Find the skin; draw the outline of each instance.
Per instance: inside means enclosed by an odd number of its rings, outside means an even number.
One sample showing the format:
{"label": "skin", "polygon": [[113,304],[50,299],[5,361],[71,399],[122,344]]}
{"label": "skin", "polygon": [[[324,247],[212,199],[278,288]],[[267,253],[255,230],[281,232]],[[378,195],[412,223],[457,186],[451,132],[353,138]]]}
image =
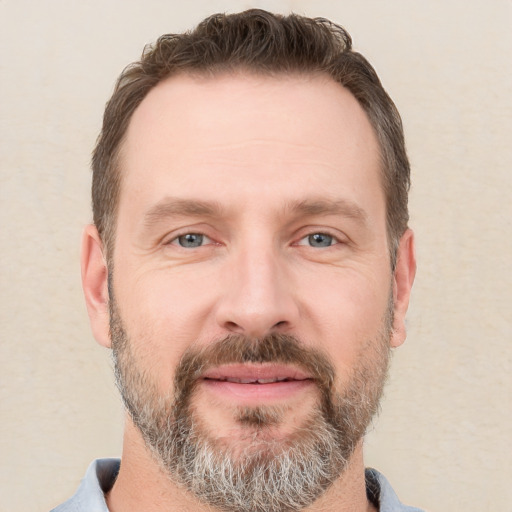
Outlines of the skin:
{"label": "skin", "polygon": [[[328,354],[336,370],[336,387],[342,390],[362,349],[378,337],[392,289],[395,313],[390,347],[398,347],[405,339],[404,320],[415,272],[413,233],[407,229],[400,241],[396,271],[391,272],[385,218],[385,200],[380,177],[378,145],[367,116],[350,93],[326,76],[265,77],[237,74],[203,78],[180,75],[163,81],[151,91],[133,115],[121,153],[122,181],[113,262],[113,291],[139,367],[151,372],[161,394],[172,389],[174,368],[188,346],[203,346],[232,332],[258,337],[274,331],[293,334],[306,344]],[[126,421],[122,470],[107,500],[111,510],[209,510],[163,475],[128,416]],[[234,408],[241,404],[278,405],[284,414],[270,435],[285,438],[304,420],[319,397],[314,385],[299,385],[287,392],[264,395],[248,392],[239,397],[211,386],[199,385],[194,407],[206,425],[212,425],[218,438],[230,443],[249,443],[248,430],[233,419]],[[106,258],[96,229],[91,225],[84,231],[82,263],[83,284],[93,332],[100,345],[110,347]],[[371,510],[365,495],[362,447],[360,442],[344,475],[308,510]],[[203,246],[181,248],[178,237],[189,233],[203,233]],[[332,245],[313,247],[310,234],[325,233]]]}

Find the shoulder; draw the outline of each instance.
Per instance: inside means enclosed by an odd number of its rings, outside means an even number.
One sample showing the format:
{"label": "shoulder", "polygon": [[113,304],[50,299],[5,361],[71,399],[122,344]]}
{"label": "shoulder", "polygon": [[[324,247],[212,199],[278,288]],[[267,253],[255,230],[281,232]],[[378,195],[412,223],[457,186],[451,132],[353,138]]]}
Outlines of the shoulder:
{"label": "shoulder", "polygon": [[388,481],[381,473],[376,470],[368,467],[365,472],[367,494],[368,498],[374,505],[378,507],[379,512],[426,512],[421,509],[402,504]]}
{"label": "shoulder", "polygon": [[120,459],[109,458],[107,459],[96,459],[91,463],[76,492],[70,499],[50,511],[52,512],[108,512],[105,500],[104,494],[112,488],[120,468]]}

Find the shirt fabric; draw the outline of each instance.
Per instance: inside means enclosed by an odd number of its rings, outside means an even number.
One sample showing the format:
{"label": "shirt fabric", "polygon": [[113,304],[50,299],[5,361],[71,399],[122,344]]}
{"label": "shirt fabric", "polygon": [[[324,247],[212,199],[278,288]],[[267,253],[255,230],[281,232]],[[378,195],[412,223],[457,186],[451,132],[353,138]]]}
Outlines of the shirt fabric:
{"label": "shirt fabric", "polygon": [[[112,489],[120,467],[120,459],[108,458],[106,459],[97,459],[91,463],[76,493],[67,501],[49,512],[109,512],[106,503],[104,495]],[[379,512],[425,512],[420,509],[403,505],[384,476],[374,469],[366,469],[365,475],[368,499],[378,508]]]}

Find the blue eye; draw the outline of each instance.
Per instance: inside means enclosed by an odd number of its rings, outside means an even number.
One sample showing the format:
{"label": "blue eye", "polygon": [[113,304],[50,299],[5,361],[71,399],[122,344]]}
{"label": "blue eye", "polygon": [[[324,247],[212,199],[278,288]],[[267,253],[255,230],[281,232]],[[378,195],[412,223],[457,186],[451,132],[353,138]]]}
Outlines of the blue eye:
{"label": "blue eye", "polygon": [[315,247],[328,247],[334,244],[334,238],[330,235],[323,233],[315,233],[308,236],[307,239],[310,246]]}
{"label": "blue eye", "polygon": [[313,233],[310,235],[306,236],[298,241],[297,245],[306,245],[309,247],[321,248],[324,247],[330,247],[337,244],[339,242],[335,236],[329,235],[326,233]]}
{"label": "blue eye", "polygon": [[297,244],[297,245],[313,247],[314,248],[322,248],[329,247],[338,243],[338,240],[333,236],[326,233],[319,232],[317,233],[313,233],[301,239]]}
{"label": "blue eye", "polygon": [[177,237],[174,241],[180,246],[186,248],[194,248],[199,247],[203,245],[205,241],[209,239],[206,236],[198,233],[188,233]]}

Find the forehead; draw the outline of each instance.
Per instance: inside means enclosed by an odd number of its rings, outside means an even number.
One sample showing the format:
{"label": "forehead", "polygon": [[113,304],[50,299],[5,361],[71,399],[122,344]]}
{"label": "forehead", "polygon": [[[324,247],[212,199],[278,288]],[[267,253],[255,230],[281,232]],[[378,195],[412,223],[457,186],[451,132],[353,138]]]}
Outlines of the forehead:
{"label": "forehead", "polygon": [[231,140],[253,134],[258,135],[257,131],[264,124],[267,137],[283,138],[282,127],[292,130],[287,135],[308,135],[312,141],[329,133],[325,146],[333,148],[342,142],[338,136],[341,129],[345,129],[361,142],[374,143],[373,130],[364,111],[350,92],[327,75],[295,74],[279,74],[270,76],[251,73],[235,72],[211,76],[180,74],[162,81],[153,88],[135,111],[129,124],[125,145],[148,142],[156,135],[175,138],[176,142],[191,141],[189,129],[196,134],[194,144],[199,144],[205,132],[212,141],[216,135],[219,140],[227,134]]}
{"label": "forehead", "polygon": [[162,81],[147,96],[133,114],[120,155],[122,177],[120,207],[125,202],[132,204],[135,190],[149,202],[156,202],[166,187],[170,195],[189,193],[198,196],[214,195],[223,187],[227,187],[232,198],[234,190],[240,190],[240,198],[254,190],[270,195],[273,187],[286,187],[294,198],[312,187],[323,188],[319,193],[325,194],[351,173],[352,182],[346,184],[346,193],[372,188],[380,181],[378,144],[368,118],[352,94],[331,78],[323,75],[286,75],[270,76],[236,73],[209,77],[181,74]]}

